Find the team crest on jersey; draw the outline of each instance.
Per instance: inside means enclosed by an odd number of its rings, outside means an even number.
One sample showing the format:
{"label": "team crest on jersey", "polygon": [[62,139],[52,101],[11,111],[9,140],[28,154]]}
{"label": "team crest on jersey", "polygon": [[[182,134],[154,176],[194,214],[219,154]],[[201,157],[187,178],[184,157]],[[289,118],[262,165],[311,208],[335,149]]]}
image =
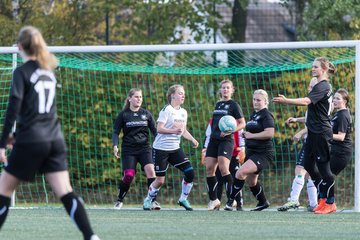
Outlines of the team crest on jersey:
{"label": "team crest on jersey", "polygon": [[260,116],[258,115],[253,117],[256,117],[254,118],[256,121],[259,120]]}
{"label": "team crest on jersey", "polygon": [[230,105],[229,106],[228,104],[224,106],[224,109],[229,109]]}
{"label": "team crest on jersey", "polygon": [[145,114],[142,114],[141,117],[142,120],[146,120],[147,119]]}

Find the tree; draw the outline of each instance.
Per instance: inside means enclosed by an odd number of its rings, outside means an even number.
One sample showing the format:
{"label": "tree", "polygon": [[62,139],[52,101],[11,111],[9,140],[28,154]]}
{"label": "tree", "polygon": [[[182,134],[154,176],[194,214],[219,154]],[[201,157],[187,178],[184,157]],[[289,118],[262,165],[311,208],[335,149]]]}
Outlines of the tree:
{"label": "tree", "polygon": [[332,1],[324,0],[306,0],[302,1],[284,0],[281,2],[292,11],[296,13],[297,22],[296,20],[297,38],[299,40],[333,40],[356,39],[360,38],[359,32],[360,24],[360,0],[336,0]]}

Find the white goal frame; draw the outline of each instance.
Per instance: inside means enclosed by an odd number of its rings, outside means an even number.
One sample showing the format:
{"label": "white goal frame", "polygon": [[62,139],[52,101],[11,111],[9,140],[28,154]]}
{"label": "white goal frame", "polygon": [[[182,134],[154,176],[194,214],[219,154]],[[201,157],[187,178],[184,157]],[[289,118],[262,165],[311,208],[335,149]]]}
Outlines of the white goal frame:
{"label": "white goal frame", "polygon": [[[192,51],[215,51],[238,50],[273,49],[286,49],[321,48],[331,48],[354,47],[355,51],[355,109],[360,109],[360,76],[358,70],[360,71],[360,41],[354,40],[347,41],[330,41],[296,42],[255,43],[218,44],[194,44],[188,45],[184,44],[180,45],[141,45],[119,46],[57,46],[49,47],[50,51],[54,53],[81,53],[122,52],[169,52]],[[360,152],[358,146],[360,146],[360,121],[356,121],[360,118],[360,110],[355,112],[354,126],[355,132],[355,140],[354,144],[355,150],[355,168],[354,191],[354,212],[360,212]],[[17,47],[0,47],[0,53],[17,53],[18,51]]]}

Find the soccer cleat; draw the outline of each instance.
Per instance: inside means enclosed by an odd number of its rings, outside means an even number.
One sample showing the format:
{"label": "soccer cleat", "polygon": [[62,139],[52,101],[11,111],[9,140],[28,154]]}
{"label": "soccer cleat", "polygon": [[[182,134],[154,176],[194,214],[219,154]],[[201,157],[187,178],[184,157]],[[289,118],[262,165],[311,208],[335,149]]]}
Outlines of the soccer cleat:
{"label": "soccer cleat", "polygon": [[152,209],[152,204],[151,200],[148,200],[147,197],[144,201],[143,206],[143,210],[148,210],[148,211]]}
{"label": "soccer cleat", "polygon": [[277,209],[279,211],[288,211],[290,209],[298,209],[300,205],[298,201],[289,201],[282,206]]}
{"label": "soccer cleat", "polygon": [[221,202],[217,199],[215,200],[210,200],[208,204],[208,210],[210,211],[219,210],[220,208],[220,206]]}
{"label": "soccer cleat", "polygon": [[179,199],[178,204],[183,207],[188,211],[193,211],[193,209],[190,204],[188,200],[186,199],[184,200],[180,200]]}
{"label": "soccer cleat", "polygon": [[152,204],[152,209],[150,210],[161,210],[161,206],[160,205],[157,201],[153,201]]}
{"label": "soccer cleat", "polygon": [[92,235],[90,239],[91,240],[100,240],[100,238],[96,235]]}
{"label": "soccer cleat", "polygon": [[231,205],[226,204],[224,208],[225,211],[233,211],[233,206]]}
{"label": "soccer cleat", "polygon": [[123,204],[123,202],[122,202],[118,200],[118,202],[117,200],[114,206],[114,209],[119,210],[122,208]]}
{"label": "soccer cleat", "polygon": [[317,206],[318,205],[314,206],[310,206],[310,205],[307,207],[307,211],[310,212],[314,212],[314,210]]}
{"label": "soccer cleat", "polygon": [[255,208],[250,210],[251,211],[261,211],[269,207],[270,205],[271,204],[267,201],[263,203],[258,203],[256,207]]}
{"label": "soccer cleat", "polygon": [[333,204],[329,204],[325,203],[325,205],[320,209],[314,212],[316,214],[328,214],[334,212],[336,212],[337,208],[336,209],[336,205],[334,202]]}
{"label": "soccer cleat", "polygon": [[318,205],[315,209],[314,207],[314,212],[318,211],[319,210],[324,207],[326,203],[326,199],[324,198],[320,198],[318,201]]}
{"label": "soccer cleat", "polygon": [[237,205],[236,201],[232,199],[229,199],[226,204],[224,208],[225,211],[233,211],[233,207],[234,209]]}

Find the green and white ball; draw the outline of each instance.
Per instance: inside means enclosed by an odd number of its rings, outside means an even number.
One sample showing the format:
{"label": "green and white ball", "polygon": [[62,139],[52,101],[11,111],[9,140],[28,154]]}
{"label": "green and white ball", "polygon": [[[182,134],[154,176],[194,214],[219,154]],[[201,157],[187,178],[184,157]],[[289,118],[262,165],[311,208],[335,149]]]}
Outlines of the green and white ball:
{"label": "green and white ball", "polygon": [[229,115],[226,115],[222,117],[219,122],[219,128],[221,132],[234,132],[237,126],[237,122],[236,122],[235,118]]}

